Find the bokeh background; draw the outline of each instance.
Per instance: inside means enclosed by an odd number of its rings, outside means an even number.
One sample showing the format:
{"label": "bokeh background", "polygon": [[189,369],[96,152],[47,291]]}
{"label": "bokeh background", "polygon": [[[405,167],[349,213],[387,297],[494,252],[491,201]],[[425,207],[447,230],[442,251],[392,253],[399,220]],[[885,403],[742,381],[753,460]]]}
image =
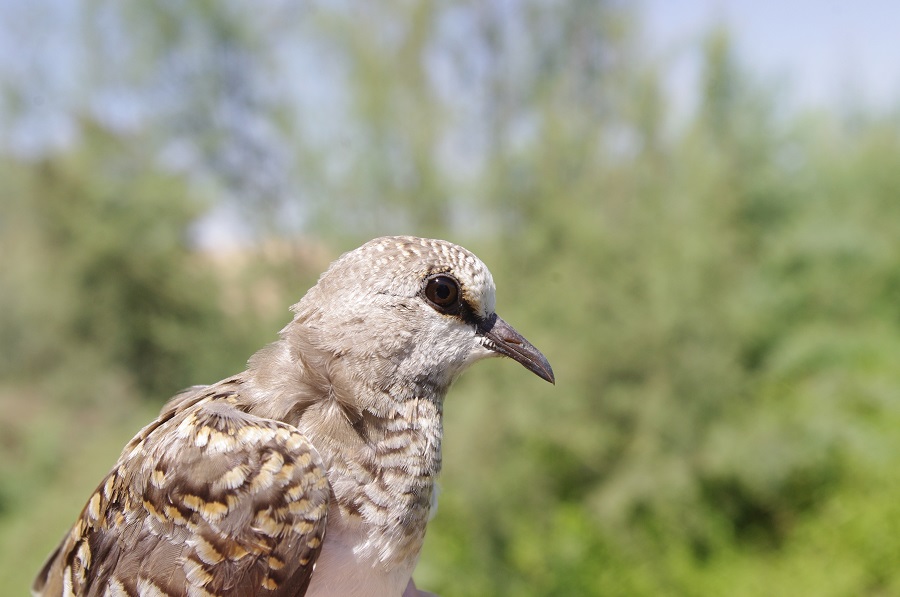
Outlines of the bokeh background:
{"label": "bokeh background", "polygon": [[886,2],[646,2],[522,0],[261,1],[3,0],[0,25],[0,592],[20,595],[130,436],[178,389],[233,374],[290,319],[288,311],[332,258],[374,236],[398,232],[450,238],[475,251],[490,265],[497,283],[499,311],[550,357],[559,379],[554,388],[508,362],[483,363],[465,375],[448,397],[442,498],[416,576],[420,586],[447,596],[543,595],[900,595],[900,146],[898,10]]}

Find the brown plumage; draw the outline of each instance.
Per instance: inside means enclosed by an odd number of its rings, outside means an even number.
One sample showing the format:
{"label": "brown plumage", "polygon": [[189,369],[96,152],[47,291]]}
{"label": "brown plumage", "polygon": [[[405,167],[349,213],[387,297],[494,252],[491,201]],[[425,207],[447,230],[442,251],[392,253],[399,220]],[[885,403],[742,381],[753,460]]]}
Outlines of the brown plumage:
{"label": "brown plumage", "polygon": [[443,399],[453,380],[471,363],[488,356],[509,355],[549,382],[554,377],[545,357],[494,313],[494,286],[489,271],[473,254],[449,242],[408,237],[387,237],[372,241],[338,259],[293,309],[296,315],[277,341],[251,357],[247,371],[210,386],[195,387],[171,399],[156,420],[136,434],[37,577],[32,590],[35,595],[143,595],[399,596],[410,582],[433,503],[435,478],[440,469]]}

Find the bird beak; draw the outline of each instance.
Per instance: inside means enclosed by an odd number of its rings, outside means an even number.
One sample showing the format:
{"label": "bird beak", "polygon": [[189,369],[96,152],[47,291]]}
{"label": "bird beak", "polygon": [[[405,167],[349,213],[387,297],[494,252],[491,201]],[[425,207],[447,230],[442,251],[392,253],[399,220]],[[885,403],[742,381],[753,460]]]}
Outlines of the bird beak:
{"label": "bird beak", "polygon": [[497,315],[493,314],[479,323],[477,327],[478,334],[489,340],[485,344],[490,350],[513,359],[546,381],[555,384],[555,378],[551,367],[546,357],[511,326]]}

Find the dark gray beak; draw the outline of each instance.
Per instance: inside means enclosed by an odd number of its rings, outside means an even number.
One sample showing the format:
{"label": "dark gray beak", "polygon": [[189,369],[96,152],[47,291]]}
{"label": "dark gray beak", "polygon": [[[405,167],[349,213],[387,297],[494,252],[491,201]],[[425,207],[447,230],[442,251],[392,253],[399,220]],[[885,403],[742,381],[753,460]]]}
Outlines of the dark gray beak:
{"label": "dark gray beak", "polygon": [[555,378],[551,367],[545,356],[511,326],[494,313],[488,318],[480,322],[477,327],[478,333],[486,339],[485,346],[491,350],[513,359],[546,381],[555,384]]}

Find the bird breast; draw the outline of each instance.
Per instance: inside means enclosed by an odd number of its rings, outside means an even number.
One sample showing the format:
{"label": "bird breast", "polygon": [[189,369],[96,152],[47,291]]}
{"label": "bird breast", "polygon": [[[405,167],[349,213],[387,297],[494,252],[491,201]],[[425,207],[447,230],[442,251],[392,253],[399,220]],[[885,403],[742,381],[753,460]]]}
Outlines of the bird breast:
{"label": "bird breast", "polygon": [[390,414],[377,415],[365,411],[353,422],[337,407],[319,409],[315,417],[303,417],[297,426],[316,446],[325,464],[338,511],[329,515],[329,534],[334,534],[332,524],[336,518],[343,527],[344,541],[352,543],[354,551],[387,569],[402,567],[418,556],[431,510],[435,479],[441,467],[442,406],[438,400],[416,398],[396,403]]}
{"label": "bird breast", "polygon": [[328,514],[329,526],[306,597],[330,597],[337,595],[352,597],[374,596],[395,597],[401,595],[408,583],[418,560],[418,549],[412,557],[398,561],[397,565],[388,568],[377,558],[373,560],[372,553],[367,547],[370,542],[370,531],[362,519],[352,515],[338,505],[333,505]]}

